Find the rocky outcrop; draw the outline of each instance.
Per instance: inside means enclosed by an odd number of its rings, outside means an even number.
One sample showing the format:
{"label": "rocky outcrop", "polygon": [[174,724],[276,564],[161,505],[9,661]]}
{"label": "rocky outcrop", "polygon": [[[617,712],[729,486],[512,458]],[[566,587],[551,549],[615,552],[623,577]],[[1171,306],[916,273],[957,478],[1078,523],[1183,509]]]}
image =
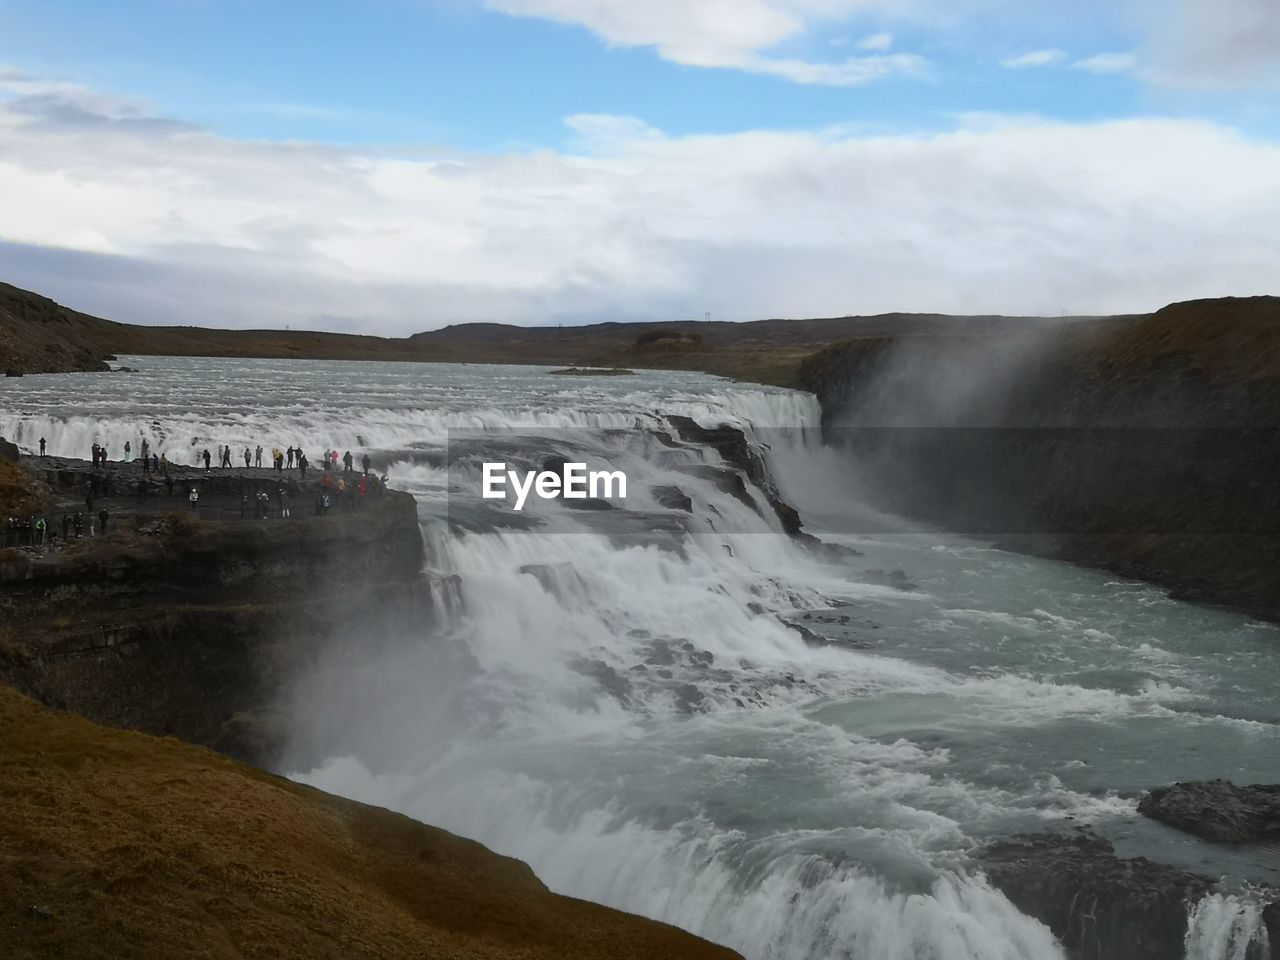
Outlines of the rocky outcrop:
{"label": "rocky outcrop", "polygon": [[1027,835],[998,842],[983,850],[978,858],[989,878],[1019,909],[1045,923],[1075,960],[1183,960],[1189,909],[1212,889],[1208,879],[1142,858],[1119,858],[1109,842],[1086,833],[1071,835]]}
{"label": "rocky outcrop", "polygon": [[8,441],[0,436],[0,459],[6,460],[12,463],[18,462],[20,454],[19,448],[15,444]]}
{"label": "rocky outcrop", "polygon": [[1225,780],[1179,783],[1150,791],[1139,803],[1138,811],[1144,815],[1174,828],[1214,842],[1236,844],[1280,842],[1280,785],[1237,786]]}
{"label": "rocky outcrop", "polygon": [[[111,534],[0,554],[0,623],[6,624],[0,648],[0,679],[51,706],[76,712],[98,722],[180,737],[268,767],[276,761],[289,718],[279,711],[286,684],[332,644],[345,638],[374,647],[382,637],[421,628],[431,619],[431,599],[421,579],[423,548],[413,497],[392,491],[363,510],[315,516],[303,495],[292,520],[214,519],[191,516],[180,497],[158,498],[126,515],[113,500]],[[63,462],[45,472],[53,487],[83,490],[88,465]],[[211,514],[218,483],[235,484],[232,478],[211,479],[202,500]],[[61,533],[55,520],[49,536]]]}
{"label": "rocky outcrop", "polygon": [[[725,424],[711,428],[703,427],[690,417],[669,414],[666,418],[682,441],[709,447],[717,451],[726,464],[746,477],[758,489],[762,491],[785,532],[790,536],[807,540],[815,539],[803,532],[803,526],[797,511],[782,499],[769,473],[766,465],[754,451],[742,430]],[[757,510],[746,489],[728,491]]]}

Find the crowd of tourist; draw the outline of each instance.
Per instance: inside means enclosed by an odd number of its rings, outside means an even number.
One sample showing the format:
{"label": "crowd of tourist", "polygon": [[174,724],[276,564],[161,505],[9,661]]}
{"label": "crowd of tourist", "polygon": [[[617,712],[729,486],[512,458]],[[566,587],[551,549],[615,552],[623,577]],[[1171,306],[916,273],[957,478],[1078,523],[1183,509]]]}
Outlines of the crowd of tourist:
{"label": "crowd of tourist", "polygon": [[[107,445],[94,442],[90,450],[93,469],[84,486],[84,511],[63,511],[60,522],[61,542],[107,534],[113,515],[98,501],[111,497],[136,495],[139,502],[154,496],[183,496],[193,513],[200,514],[204,477],[183,476],[165,454],[157,454],[144,437],[135,450],[130,440],[123,444],[123,460],[111,461]],[[230,445],[217,445],[218,471],[235,470],[241,477],[236,492],[227,492],[225,484],[220,483],[218,519],[236,519],[235,498],[238,492],[238,519],[292,518],[294,498],[305,493],[301,485],[312,465],[300,446],[270,450],[270,468],[282,477],[275,481],[240,473],[232,458],[243,461],[245,471],[261,470],[264,452],[261,444],[238,455]],[[372,463],[367,453],[362,456],[358,472],[353,454],[325,448],[320,461],[321,480],[312,491],[314,515],[322,516],[334,511],[357,511],[386,494],[386,477],[369,473]],[[49,516],[8,517],[4,547],[40,547],[57,541],[58,529],[51,529]],[[196,450],[196,466],[213,475],[213,456],[207,447]],[[297,469],[298,483],[284,480],[283,473]],[[43,436],[39,441],[40,457],[46,456],[47,444]],[[127,466],[136,463],[140,470]]]}

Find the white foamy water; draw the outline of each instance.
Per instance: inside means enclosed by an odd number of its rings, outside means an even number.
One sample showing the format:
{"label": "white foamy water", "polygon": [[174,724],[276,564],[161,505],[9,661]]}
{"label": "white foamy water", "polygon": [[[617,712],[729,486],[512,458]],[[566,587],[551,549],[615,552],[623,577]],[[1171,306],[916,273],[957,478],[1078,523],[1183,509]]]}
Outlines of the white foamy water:
{"label": "white foamy water", "polygon": [[[818,405],[807,395],[674,372],[605,379],[552,377],[542,369],[133,358],[141,374],[32,377],[0,383],[0,433],[31,449],[43,435],[53,454],[85,456],[95,440],[117,452],[141,439],[181,463],[205,447],[302,446],[314,462],[327,446],[363,454],[418,498],[430,574],[450,606],[420,632],[354,660],[349,649],[296,684],[298,756],[328,757],[289,772],[320,787],[400,810],[526,860],[553,889],[674,923],[761,960],[828,958],[947,960],[1062,957],[1052,935],[988,884],[971,855],[989,837],[1087,823],[1129,852],[1177,861],[1239,880],[1276,883],[1275,866],[1246,853],[1218,853],[1136,817],[1135,792],[1178,779],[1276,780],[1280,727],[1277,637],[1240,617],[1175,603],[1148,588],[934,533],[877,514],[846,487],[843,460],[815,440]],[[531,466],[562,456],[627,470],[631,496],[618,509],[585,511],[544,504],[516,527],[478,499],[478,461],[490,455]],[[783,494],[819,538],[864,554],[809,548],[785,536],[760,489],[733,490],[713,449],[679,441],[668,415],[743,428]],[[1190,908],[1186,947],[1191,960],[1234,960],[1264,936],[1254,901],[1226,891]],[[917,589],[905,592],[872,571],[901,569]],[[789,621],[834,640],[815,648]],[[689,511],[671,503],[670,488],[689,500]]]}

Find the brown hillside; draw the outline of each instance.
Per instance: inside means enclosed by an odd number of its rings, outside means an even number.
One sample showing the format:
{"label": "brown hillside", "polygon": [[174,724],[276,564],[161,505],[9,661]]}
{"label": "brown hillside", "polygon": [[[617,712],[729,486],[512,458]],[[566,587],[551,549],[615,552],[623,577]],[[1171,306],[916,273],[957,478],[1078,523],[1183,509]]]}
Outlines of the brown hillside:
{"label": "brown hillside", "polygon": [[68,960],[284,958],[348,960],[355,958],[520,958],[526,960],[572,958],[730,958],[736,955],[670,927],[550,893],[524,864],[408,818],[320,793],[174,740],[109,729],[47,709],[0,686],[0,955],[10,960]]}
{"label": "brown hillside", "polygon": [[1101,344],[1101,353],[1108,362],[1133,366],[1179,359],[1213,379],[1229,376],[1270,377],[1280,375],[1280,296],[1189,301],[1171,305],[1150,315],[1132,318],[1130,322],[1114,328]]}

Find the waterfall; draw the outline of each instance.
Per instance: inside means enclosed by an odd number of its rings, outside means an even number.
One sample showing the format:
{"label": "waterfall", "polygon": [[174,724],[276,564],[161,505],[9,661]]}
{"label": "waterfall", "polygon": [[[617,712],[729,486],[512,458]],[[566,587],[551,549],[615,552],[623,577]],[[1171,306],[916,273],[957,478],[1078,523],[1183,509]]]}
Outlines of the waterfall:
{"label": "waterfall", "polygon": [[[1063,824],[1098,825],[1133,817],[1133,802],[1099,785],[1141,777],[1158,784],[1224,757],[1241,773],[1274,769],[1274,641],[1220,612],[1198,610],[1099,575],[1018,557],[942,535],[831,537],[859,506],[848,488],[849,465],[820,442],[818,402],[806,394],[657,370],[573,388],[537,369],[145,358],[125,361],[145,373],[23,378],[21,388],[0,383],[0,433],[30,450],[44,437],[51,455],[85,457],[95,440],[119,455],[126,439],[185,464],[203,447],[301,446],[316,463],[325,448],[369,454],[394,485],[417,496],[435,614],[401,636],[353,639],[295,682],[297,778],[333,792],[393,808],[525,860],[552,889],[672,923],[762,960],[1061,960],[1064,952],[1044,925],[1018,912],[971,859],[986,839]],[[526,469],[563,457],[626,471],[627,501],[581,510],[562,502],[539,503],[519,519],[478,497],[481,460],[511,461]],[[1190,910],[1186,938],[1188,960],[1253,960],[1265,938],[1260,908],[1246,897],[1213,894]],[[681,440],[671,416],[738,428],[767,474],[741,478],[712,444]],[[779,494],[833,550],[787,537],[769,499]],[[868,567],[926,573],[918,590],[903,591]],[[1144,769],[1108,768],[1119,756]]]}
{"label": "waterfall", "polygon": [[1190,910],[1185,941],[1186,960],[1266,960],[1271,956],[1269,936],[1263,920],[1263,910],[1266,905],[1255,896],[1247,894],[1233,895],[1214,893],[1203,898]]}

